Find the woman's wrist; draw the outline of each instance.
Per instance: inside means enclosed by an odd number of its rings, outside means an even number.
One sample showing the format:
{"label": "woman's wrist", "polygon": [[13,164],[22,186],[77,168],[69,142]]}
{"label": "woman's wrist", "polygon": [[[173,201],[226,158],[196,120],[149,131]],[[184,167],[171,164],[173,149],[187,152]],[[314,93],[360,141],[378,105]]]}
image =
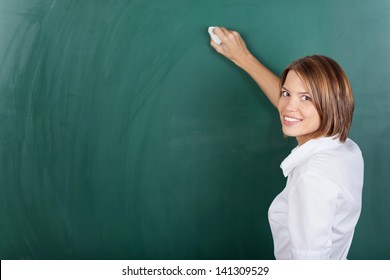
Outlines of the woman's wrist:
{"label": "woman's wrist", "polygon": [[246,56],[238,66],[241,68],[250,75],[252,76],[256,74],[255,73],[259,71],[260,68],[264,67],[256,57],[255,57],[250,53],[249,52]]}

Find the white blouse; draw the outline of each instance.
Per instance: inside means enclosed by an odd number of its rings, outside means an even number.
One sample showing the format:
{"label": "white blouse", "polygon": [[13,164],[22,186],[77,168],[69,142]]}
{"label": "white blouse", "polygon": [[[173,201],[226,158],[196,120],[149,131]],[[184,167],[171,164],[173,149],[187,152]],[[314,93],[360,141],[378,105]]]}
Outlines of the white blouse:
{"label": "white blouse", "polygon": [[311,140],[293,149],[291,153],[281,164],[284,176],[288,177],[285,189],[275,198],[270,207],[268,215],[274,242],[274,251],[276,259],[346,259],[352,240],[354,232],[361,210],[361,199],[363,183],[364,164],[361,152],[356,143],[349,139],[344,144],[330,136]]}

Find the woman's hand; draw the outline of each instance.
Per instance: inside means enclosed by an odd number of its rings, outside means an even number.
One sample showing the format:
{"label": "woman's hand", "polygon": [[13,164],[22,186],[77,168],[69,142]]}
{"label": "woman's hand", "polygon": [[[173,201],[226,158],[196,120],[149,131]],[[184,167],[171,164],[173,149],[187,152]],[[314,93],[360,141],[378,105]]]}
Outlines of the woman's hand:
{"label": "woman's hand", "polygon": [[277,107],[280,95],[279,82],[279,78],[252,55],[247,48],[245,43],[238,32],[228,30],[222,27],[215,27],[214,32],[221,40],[221,45],[216,44],[212,39],[210,45],[218,52],[233,62],[251,76],[259,86],[274,106]]}
{"label": "woman's hand", "polygon": [[253,57],[247,48],[245,43],[238,32],[229,30],[223,27],[215,27],[214,32],[221,40],[221,45],[216,44],[212,39],[210,44],[216,51],[224,56],[233,62],[238,66],[245,69],[245,66]]}

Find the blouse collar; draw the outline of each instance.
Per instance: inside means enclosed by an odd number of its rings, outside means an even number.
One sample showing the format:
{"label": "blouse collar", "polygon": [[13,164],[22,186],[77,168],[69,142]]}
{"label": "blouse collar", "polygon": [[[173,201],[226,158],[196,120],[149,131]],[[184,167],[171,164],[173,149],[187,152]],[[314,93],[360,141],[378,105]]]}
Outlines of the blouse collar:
{"label": "blouse collar", "polygon": [[280,166],[282,170],[285,177],[287,177],[294,168],[300,165],[308,159],[314,154],[320,151],[324,150],[341,145],[341,143],[338,138],[330,137],[319,137],[321,138],[312,139],[300,146],[298,146],[292,150],[289,156],[282,162]]}

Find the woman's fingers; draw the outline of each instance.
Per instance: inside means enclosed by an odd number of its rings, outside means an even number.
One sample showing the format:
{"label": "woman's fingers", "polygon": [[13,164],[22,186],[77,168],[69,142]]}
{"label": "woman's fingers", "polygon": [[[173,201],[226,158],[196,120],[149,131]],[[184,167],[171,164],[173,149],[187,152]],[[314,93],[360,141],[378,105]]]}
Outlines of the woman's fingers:
{"label": "woman's fingers", "polygon": [[210,44],[218,53],[222,53],[222,46],[217,44],[213,39],[212,41],[211,39]]}
{"label": "woman's fingers", "polygon": [[223,27],[214,27],[214,33],[219,37],[221,41],[221,45],[217,44],[211,40],[211,46],[220,54],[224,56],[239,66],[242,64],[244,64],[248,56],[249,52],[244,41],[242,39],[239,33],[236,31],[229,30]]}

